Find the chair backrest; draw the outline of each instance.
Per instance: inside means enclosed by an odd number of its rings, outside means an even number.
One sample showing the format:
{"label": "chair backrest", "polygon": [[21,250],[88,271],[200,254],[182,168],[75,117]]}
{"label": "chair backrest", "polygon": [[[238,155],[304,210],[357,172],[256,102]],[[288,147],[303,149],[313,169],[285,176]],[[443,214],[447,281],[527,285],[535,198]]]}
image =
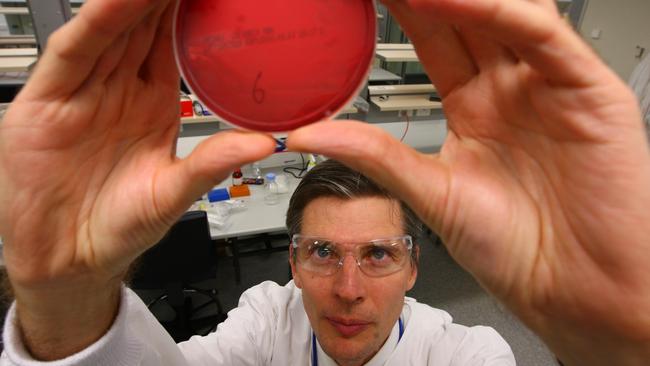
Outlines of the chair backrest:
{"label": "chair backrest", "polygon": [[209,225],[206,212],[202,211],[191,211],[184,214],[179,221],[175,223],[161,241],[144,253],[137,264],[131,282],[131,287],[138,289],[165,288],[169,283],[178,282],[185,285],[216,277],[216,252],[210,236]]}

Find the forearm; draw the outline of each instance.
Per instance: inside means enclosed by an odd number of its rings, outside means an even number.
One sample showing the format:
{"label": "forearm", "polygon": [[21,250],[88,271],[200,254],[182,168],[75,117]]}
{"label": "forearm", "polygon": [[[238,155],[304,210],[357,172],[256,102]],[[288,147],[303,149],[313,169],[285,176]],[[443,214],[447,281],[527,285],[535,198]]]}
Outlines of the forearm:
{"label": "forearm", "polygon": [[48,286],[41,288],[30,288],[14,286],[14,291],[16,298],[17,324],[21,331],[24,345],[36,360],[49,361],[61,359],[81,351],[102,337],[111,326],[119,310],[121,287],[120,280],[116,279],[108,281],[86,281],[79,279],[73,283],[69,283],[64,286]]}

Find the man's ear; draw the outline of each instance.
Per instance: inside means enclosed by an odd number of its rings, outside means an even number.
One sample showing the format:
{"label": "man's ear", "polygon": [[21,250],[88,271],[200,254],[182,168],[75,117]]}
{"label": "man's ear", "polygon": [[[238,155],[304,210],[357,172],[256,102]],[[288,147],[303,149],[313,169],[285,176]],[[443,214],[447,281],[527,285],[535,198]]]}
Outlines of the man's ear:
{"label": "man's ear", "polygon": [[419,245],[414,245],[412,249],[416,252],[415,253],[414,257],[410,260],[411,271],[408,278],[406,291],[408,291],[412,289],[416,281],[418,272],[419,257],[420,253],[420,249]]}
{"label": "man's ear", "polygon": [[294,254],[294,249],[290,243],[289,248],[289,262],[291,269],[292,275],[294,282],[294,283],[298,288],[302,289],[302,285],[300,276],[297,271]]}

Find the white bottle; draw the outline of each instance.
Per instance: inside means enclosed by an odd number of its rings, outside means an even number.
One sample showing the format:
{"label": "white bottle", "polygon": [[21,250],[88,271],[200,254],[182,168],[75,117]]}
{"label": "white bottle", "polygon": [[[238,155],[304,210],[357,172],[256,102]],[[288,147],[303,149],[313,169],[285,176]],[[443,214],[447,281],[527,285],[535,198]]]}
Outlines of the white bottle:
{"label": "white bottle", "polygon": [[264,200],[267,205],[274,205],[279,203],[278,190],[277,183],[275,179],[276,177],[274,173],[267,173],[265,179],[266,179],[265,186],[265,195]]}

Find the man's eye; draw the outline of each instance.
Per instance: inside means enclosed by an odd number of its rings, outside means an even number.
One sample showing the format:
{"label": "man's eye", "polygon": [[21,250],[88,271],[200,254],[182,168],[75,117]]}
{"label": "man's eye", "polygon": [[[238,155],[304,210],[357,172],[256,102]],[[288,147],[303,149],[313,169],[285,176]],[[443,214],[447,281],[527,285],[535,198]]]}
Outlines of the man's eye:
{"label": "man's eye", "polygon": [[387,251],[381,248],[373,248],[370,252],[370,254],[373,260],[382,261],[380,260],[388,259],[385,257],[389,256],[389,253],[385,252]]}
{"label": "man's eye", "polygon": [[316,251],[317,255],[321,258],[325,258],[330,255],[331,252],[329,248],[325,247],[318,247]]}
{"label": "man's eye", "polygon": [[311,255],[317,259],[326,259],[332,256],[333,252],[330,246],[328,245],[319,245],[312,248]]}

